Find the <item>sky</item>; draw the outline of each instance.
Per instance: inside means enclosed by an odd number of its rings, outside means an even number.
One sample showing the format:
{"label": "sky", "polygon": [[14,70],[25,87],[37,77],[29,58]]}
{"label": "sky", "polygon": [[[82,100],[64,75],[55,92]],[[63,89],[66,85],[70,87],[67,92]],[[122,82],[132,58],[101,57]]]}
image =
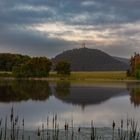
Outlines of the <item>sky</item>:
{"label": "sky", "polygon": [[99,49],[108,53],[113,56],[130,57],[135,52],[140,52],[140,0],[0,0],[0,52],[3,53],[7,52],[14,53],[19,53],[34,56],[46,56],[50,58],[53,57],[61,52],[75,48],[80,48],[82,43],[84,42],[86,43],[86,47],[91,48]]}

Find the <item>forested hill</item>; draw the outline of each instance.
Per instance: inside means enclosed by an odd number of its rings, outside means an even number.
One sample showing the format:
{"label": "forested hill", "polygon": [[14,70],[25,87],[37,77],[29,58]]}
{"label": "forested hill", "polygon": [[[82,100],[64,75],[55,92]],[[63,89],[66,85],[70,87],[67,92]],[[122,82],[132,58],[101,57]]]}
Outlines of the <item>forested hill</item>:
{"label": "forested hill", "polygon": [[80,49],[75,49],[66,51],[58,55],[54,58],[51,60],[55,63],[57,63],[59,61],[63,60],[67,61],[71,63],[71,69],[74,71],[122,71],[127,70],[129,66],[125,63],[118,60],[104,52],[96,49],[82,48],[78,48]]}
{"label": "forested hill", "polygon": [[15,66],[17,66],[24,63],[30,59],[30,57],[25,55],[16,54],[4,53],[0,53],[0,71],[12,71],[12,68]]}

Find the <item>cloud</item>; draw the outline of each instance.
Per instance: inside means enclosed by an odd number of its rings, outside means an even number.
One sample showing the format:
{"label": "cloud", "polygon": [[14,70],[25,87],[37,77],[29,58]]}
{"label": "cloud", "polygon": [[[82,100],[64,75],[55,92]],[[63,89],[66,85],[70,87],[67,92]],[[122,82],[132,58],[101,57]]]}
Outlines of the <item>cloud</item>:
{"label": "cloud", "polygon": [[91,6],[96,5],[96,6],[98,5],[94,2],[96,1],[84,1],[80,4],[83,6]]}
{"label": "cloud", "polygon": [[73,48],[80,46],[81,43],[85,41],[89,47],[94,48],[98,48],[107,52],[113,55],[117,55],[129,57],[132,53],[136,51],[140,51],[140,42],[139,38],[140,32],[140,15],[139,17],[140,9],[140,4],[139,0],[86,0],[77,0],[79,1],[71,0],[70,1],[64,0],[33,0],[26,0],[22,1],[18,0],[10,1],[12,0],[0,0],[0,30],[1,28],[0,37],[0,52],[15,52],[33,55],[46,55],[52,57],[61,51]]}
{"label": "cloud", "polygon": [[[36,31],[31,31],[27,29],[23,28],[22,30],[20,27],[17,26],[13,29],[8,29],[8,31],[3,34],[4,33],[0,33],[0,41],[1,45],[0,50],[2,51],[6,51],[7,49],[8,53],[10,51],[18,53],[22,52],[24,54],[33,55],[31,56],[37,55],[41,56],[41,55],[45,56],[45,55],[49,57],[53,56],[53,54],[56,54],[61,51],[67,49],[64,47],[74,46],[74,48],[76,43],[72,41],[67,41],[57,38],[50,38],[47,34],[43,34]],[[14,31],[14,36],[12,35],[13,33]],[[11,48],[13,49],[10,49]]]}

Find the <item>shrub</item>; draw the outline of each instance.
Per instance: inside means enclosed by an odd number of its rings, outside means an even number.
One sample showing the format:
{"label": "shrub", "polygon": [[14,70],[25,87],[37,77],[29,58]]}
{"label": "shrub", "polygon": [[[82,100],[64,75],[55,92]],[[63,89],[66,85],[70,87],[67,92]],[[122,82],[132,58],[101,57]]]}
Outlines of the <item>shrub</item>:
{"label": "shrub", "polygon": [[135,73],[135,77],[136,79],[140,79],[140,69],[136,69]]}
{"label": "shrub", "polygon": [[16,77],[44,77],[48,76],[50,69],[51,71],[51,66],[52,64],[50,60],[45,57],[35,57],[33,58],[24,64],[20,66],[14,67],[13,70],[13,75]]}
{"label": "shrub", "polygon": [[71,66],[69,62],[63,61],[61,61],[57,63],[55,69],[57,72],[57,74],[68,75],[70,75],[71,69],[70,71]]}
{"label": "shrub", "polygon": [[132,76],[131,75],[131,73],[129,69],[126,71],[127,78],[128,77]]}

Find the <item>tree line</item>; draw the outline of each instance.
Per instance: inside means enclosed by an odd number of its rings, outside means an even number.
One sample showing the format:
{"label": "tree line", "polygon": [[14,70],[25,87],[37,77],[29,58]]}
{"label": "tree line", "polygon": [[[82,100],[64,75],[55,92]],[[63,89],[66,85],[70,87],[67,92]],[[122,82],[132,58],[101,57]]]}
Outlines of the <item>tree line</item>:
{"label": "tree line", "polygon": [[57,74],[66,75],[70,75],[71,70],[71,66],[69,62],[65,61],[59,61],[59,62],[54,64],[51,60],[46,57],[30,57],[26,55],[14,54],[7,53],[3,53],[1,54],[0,55],[0,71],[11,71],[15,77],[46,77],[48,76],[50,71],[57,71]]}
{"label": "tree line", "polygon": [[12,71],[12,70],[14,66],[18,66],[30,60],[31,58],[29,56],[17,54],[3,53],[1,53],[0,56],[0,71]]}

